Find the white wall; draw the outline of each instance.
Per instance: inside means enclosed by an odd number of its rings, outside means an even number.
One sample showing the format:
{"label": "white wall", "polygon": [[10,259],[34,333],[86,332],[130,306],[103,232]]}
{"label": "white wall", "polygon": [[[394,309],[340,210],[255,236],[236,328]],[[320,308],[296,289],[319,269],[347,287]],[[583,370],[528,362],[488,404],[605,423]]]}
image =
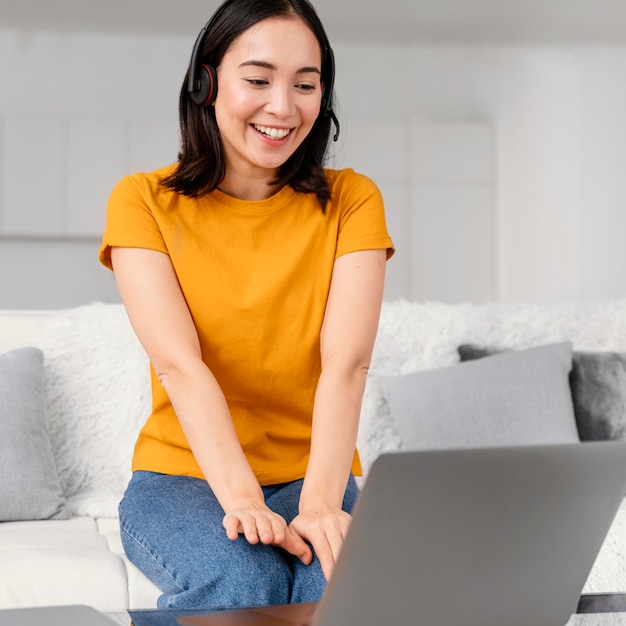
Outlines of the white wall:
{"label": "white wall", "polygon": [[175,160],[178,146],[177,113],[178,90],[187,62],[189,42],[176,39],[44,32],[0,31],[0,74],[4,87],[0,91],[0,307],[47,308],[71,306],[96,300],[113,301],[120,300],[111,274],[96,261],[109,190],[124,173],[153,168]]}
{"label": "white wall", "polygon": [[[406,121],[414,115],[433,120],[489,120],[494,130],[496,277],[495,296],[503,300],[556,301],[622,297],[626,292],[626,247],[622,243],[626,225],[626,92],[626,47],[527,48],[523,47],[432,47],[427,48],[372,50],[352,48],[340,51],[341,69],[339,84],[346,88],[342,99],[352,118]],[[405,141],[413,140],[407,122],[403,122]]]}
{"label": "white wall", "polygon": [[[626,80],[626,47],[529,48],[525,47],[370,47],[335,44],[342,138],[335,149],[334,165],[351,165],[375,178],[386,197],[390,227],[399,252],[389,265],[387,297],[439,298],[448,301],[488,299],[554,301],[622,297],[626,289],[626,246],[620,245],[626,228]],[[188,39],[10,31],[0,33],[0,307],[51,307],[118,298],[109,273],[94,262],[109,188],[124,172],[156,167],[175,158],[177,146],[177,96],[193,42]]]}

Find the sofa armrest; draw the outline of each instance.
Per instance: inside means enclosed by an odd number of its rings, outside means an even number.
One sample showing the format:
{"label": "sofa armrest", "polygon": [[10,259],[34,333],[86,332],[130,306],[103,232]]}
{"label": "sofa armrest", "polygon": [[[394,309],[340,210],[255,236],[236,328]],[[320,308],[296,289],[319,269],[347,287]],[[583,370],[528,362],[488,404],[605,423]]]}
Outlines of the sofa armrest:
{"label": "sofa armrest", "polygon": [[33,346],[37,347],[46,323],[54,312],[47,310],[4,310],[0,309],[0,353],[26,346]]}

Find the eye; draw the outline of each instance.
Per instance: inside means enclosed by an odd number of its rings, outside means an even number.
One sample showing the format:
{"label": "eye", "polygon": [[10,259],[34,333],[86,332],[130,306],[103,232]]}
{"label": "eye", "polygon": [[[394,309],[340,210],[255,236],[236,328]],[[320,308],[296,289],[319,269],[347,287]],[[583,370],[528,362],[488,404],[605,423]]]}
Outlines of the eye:
{"label": "eye", "polygon": [[268,85],[269,83],[270,82],[265,79],[255,78],[246,78],[248,79],[244,79],[247,83],[254,87],[260,87]]}
{"label": "eye", "polygon": [[306,92],[311,92],[316,90],[316,85],[304,83],[305,84],[297,84],[296,87],[299,90]]}

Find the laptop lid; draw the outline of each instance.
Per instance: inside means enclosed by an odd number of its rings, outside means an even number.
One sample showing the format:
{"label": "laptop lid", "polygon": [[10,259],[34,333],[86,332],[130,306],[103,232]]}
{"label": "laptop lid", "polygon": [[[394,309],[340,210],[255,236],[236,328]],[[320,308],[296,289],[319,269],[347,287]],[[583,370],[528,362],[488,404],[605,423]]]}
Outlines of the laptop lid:
{"label": "laptop lid", "polygon": [[626,490],[626,442],[592,442],[561,445],[390,453],[380,456],[372,466],[354,512],[352,523],[325,593],[319,605],[292,605],[181,617],[178,623],[199,626],[413,626],[418,623],[428,626],[563,626],[575,610],[583,587]]}
{"label": "laptop lid", "polygon": [[412,626],[417,623],[429,626],[563,626],[575,611],[580,594],[626,490],[626,444],[621,442],[592,442],[561,445],[387,453],[375,460],[354,511],[353,520],[326,591],[315,614],[314,626]]}

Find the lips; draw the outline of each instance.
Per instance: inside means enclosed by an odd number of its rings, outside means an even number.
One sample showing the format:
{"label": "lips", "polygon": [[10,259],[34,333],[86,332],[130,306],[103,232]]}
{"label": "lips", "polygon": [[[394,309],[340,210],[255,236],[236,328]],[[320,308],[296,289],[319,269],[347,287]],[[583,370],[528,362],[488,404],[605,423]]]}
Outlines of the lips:
{"label": "lips", "polygon": [[278,128],[255,124],[252,125],[258,132],[271,139],[278,140],[284,139],[290,133],[292,129],[282,128]]}

